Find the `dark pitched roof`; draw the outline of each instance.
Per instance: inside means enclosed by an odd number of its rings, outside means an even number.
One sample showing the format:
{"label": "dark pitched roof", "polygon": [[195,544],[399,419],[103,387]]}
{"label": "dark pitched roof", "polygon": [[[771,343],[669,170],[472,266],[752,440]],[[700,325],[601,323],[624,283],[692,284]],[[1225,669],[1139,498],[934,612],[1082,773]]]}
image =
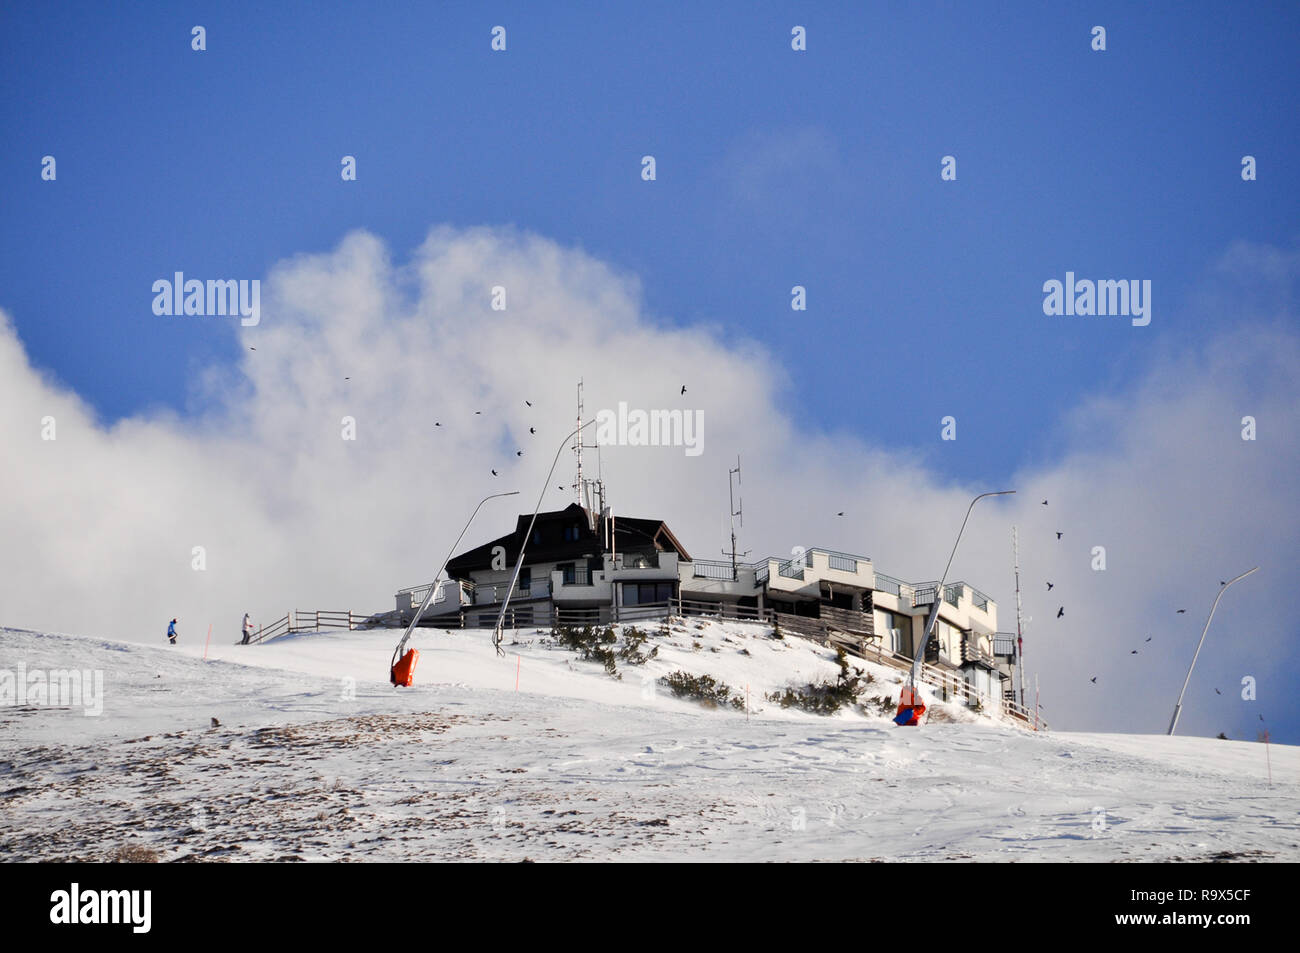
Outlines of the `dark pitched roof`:
{"label": "dark pitched roof", "polygon": [[[599,524],[595,533],[590,527],[588,511],[576,502],[562,510],[539,513],[534,528],[534,539],[526,548],[526,564],[595,557],[605,552],[604,527]],[[617,552],[664,550],[678,552],[685,561],[690,558],[663,521],[614,516],[613,522]],[[452,577],[462,577],[472,571],[490,568],[496,547],[504,548],[507,565],[513,566],[517,560],[532,514],[520,514],[512,532],[455,556],[448,564],[447,571]],[[565,530],[577,527],[577,539],[565,538]]]}

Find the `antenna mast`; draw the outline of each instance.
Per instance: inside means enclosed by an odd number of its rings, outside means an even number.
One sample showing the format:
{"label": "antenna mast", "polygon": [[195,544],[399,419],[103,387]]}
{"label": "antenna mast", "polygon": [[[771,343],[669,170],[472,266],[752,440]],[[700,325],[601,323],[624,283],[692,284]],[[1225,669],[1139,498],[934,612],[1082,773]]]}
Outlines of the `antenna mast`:
{"label": "antenna mast", "polygon": [[1021,603],[1020,577],[1018,559],[1018,537],[1017,528],[1013,525],[1012,529],[1013,551],[1013,561],[1015,581],[1017,637],[1016,648],[1016,677],[1019,683],[1019,704],[1024,707],[1023,639],[1021,612],[1022,608]]}
{"label": "antenna mast", "polygon": [[[737,559],[737,518],[740,518],[740,525],[743,529],[743,500],[737,501],[735,487],[741,484],[741,476],[740,459],[738,454],[736,467],[729,470],[729,510],[731,522],[730,538],[731,542],[730,555],[733,581],[738,580]],[[738,555],[748,555],[750,551],[746,551]],[[732,479],[733,474],[735,478],[734,483]],[[723,550],[726,556],[727,551]]]}
{"label": "antenna mast", "polygon": [[[576,480],[573,486],[576,502],[588,511],[592,529],[596,528],[596,520],[605,508],[605,495],[602,470],[598,443],[584,444],[581,429],[584,414],[583,381],[580,377],[577,387],[577,416],[575,425],[579,428],[572,448],[576,455]],[[594,481],[584,480],[583,459],[583,449],[598,449],[598,479]],[[594,484],[592,496],[593,506],[587,506],[589,483]]]}
{"label": "antenna mast", "polygon": [[[581,430],[575,436],[574,448],[576,455],[576,481],[574,485],[576,503],[584,506],[583,495],[584,491],[583,478],[583,441]],[[577,387],[577,410],[576,425],[581,425],[584,406],[583,397],[583,381],[580,377]]]}

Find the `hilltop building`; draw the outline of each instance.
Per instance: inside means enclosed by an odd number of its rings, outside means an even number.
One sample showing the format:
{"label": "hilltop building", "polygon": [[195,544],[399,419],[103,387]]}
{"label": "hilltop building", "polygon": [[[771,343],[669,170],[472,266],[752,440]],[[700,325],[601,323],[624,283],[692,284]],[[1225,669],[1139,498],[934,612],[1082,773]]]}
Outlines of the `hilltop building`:
{"label": "hilltop building", "polygon": [[[606,507],[594,508],[576,502],[561,510],[538,513],[530,539],[524,540],[532,514],[521,514],[511,532],[457,555],[448,562],[446,579],[421,619],[421,626],[492,628],[497,622],[521,548],[525,556],[504,622],[506,627],[623,622],[677,615],[705,615],[767,622],[793,633],[842,647],[856,655],[901,667],[910,666],[937,594],[937,582],[910,583],[876,571],[870,558],[814,547],[788,559],[772,557],[748,563],[693,559],[663,520],[614,517]],[[1016,640],[998,632],[997,607],[992,599],[966,582],[946,584],[926,667],[927,680],[945,694],[988,709],[1018,712],[1012,693]],[[427,586],[399,591],[396,596],[398,615],[408,623],[429,590]]]}

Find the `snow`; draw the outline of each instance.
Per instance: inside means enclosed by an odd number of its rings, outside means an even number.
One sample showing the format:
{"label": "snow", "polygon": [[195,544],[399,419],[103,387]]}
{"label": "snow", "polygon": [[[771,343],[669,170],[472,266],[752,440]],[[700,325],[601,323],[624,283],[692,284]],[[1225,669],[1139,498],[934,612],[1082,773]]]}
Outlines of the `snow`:
{"label": "snow", "polygon": [[[780,708],[764,696],[787,685],[836,676],[832,651],[746,623],[687,620],[665,632],[657,621],[641,626],[659,655],[641,667],[619,662],[620,681],[532,628],[508,635],[501,659],[484,631],[419,630],[411,642],[421,653],[412,689],[395,689],[386,682],[390,657],[400,632],[383,630],[304,634],[247,646],[187,644],[150,646],[85,637],[0,629],[0,670],[89,669],[103,671],[103,714],[87,717],[77,705],[0,706],[0,856],[18,860],[106,859],[125,847],[147,848],[164,860],[508,859],[747,860],[1113,860],[1300,859],[1300,748],[1200,738],[1042,732],[937,702],[932,721],[918,729],[894,727],[887,713],[844,711],[829,717]],[[672,697],[655,679],[677,669],[711,675],[750,697],[749,713]],[[866,693],[896,699],[898,671],[852,660],[876,679]]]}

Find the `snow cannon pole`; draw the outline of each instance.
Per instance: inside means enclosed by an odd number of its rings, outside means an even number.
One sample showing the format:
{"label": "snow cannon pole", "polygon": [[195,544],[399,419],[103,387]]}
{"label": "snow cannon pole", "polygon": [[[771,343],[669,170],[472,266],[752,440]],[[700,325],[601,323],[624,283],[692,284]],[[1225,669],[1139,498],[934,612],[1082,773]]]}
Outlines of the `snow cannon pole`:
{"label": "snow cannon pole", "polygon": [[1222,585],[1213,603],[1182,688],[1175,706],[1167,734],[1171,737],[1174,733],[1180,716],[1183,699],[1195,665],[1220,599],[1229,586],[1258,570],[1258,566],[1241,574]]}
{"label": "snow cannon pole", "polygon": [[[519,490],[487,495],[477,505],[439,568],[434,580],[396,648],[390,663],[390,681],[395,685],[399,684],[396,671],[399,658],[403,657],[405,647],[424,612],[432,602],[438,590],[442,574],[479,510],[489,500],[494,498],[517,495]],[[409,677],[402,681],[409,686]]]}
{"label": "snow cannon pole", "polygon": [[569,440],[580,433],[585,428],[595,422],[595,417],[580,425],[565,437],[557,451],[551,467],[544,482],[533,514],[520,546],[519,552],[510,583],[493,631],[493,643],[498,657],[505,657],[502,648],[504,622],[511,597],[515,588],[523,564],[526,547],[532,535],[533,527],[559,458]]}
{"label": "snow cannon pole", "polygon": [[921,714],[925,712],[925,705],[916,684],[924,663],[925,653],[937,622],[945,591],[946,578],[973,508],[975,504],[985,497],[1016,494],[1016,490],[986,492],[975,497],[969,505],[948,560],[935,592],[934,599],[920,646],[915,651],[913,664],[902,690],[895,722],[900,725],[917,725]]}

